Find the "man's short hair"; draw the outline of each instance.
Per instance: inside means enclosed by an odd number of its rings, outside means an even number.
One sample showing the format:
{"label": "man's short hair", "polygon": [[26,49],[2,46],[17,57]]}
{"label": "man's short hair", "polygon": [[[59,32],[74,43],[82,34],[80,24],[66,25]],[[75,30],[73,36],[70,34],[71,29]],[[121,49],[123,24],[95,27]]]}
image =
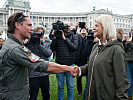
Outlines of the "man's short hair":
{"label": "man's short hair", "polygon": [[24,17],[29,17],[22,12],[18,12],[13,14],[8,18],[8,20],[7,25],[8,23],[8,28],[7,32],[10,33],[14,33],[15,29],[15,22],[21,22],[25,21]]}

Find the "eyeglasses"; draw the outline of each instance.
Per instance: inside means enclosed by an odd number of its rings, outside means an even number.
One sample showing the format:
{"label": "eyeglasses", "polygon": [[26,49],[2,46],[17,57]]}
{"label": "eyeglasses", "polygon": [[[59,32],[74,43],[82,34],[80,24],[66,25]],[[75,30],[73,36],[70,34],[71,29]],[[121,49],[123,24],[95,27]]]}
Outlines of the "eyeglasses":
{"label": "eyeglasses", "polygon": [[16,21],[19,22],[21,20],[22,20],[23,17],[27,17],[29,16],[23,13]]}

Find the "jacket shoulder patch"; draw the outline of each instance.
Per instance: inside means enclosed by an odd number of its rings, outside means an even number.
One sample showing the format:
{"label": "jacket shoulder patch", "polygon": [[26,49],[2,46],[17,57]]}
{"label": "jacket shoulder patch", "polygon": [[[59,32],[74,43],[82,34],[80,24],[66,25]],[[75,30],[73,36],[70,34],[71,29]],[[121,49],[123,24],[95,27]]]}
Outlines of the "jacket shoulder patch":
{"label": "jacket shoulder patch", "polygon": [[28,58],[33,62],[35,62],[39,60],[41,58],[31,52],[29,49],[24,46],[20,46],[19,48],[23,51],[27,53],[28,54]]}
{"label": "jacket shoulder patch", "polygon": [[19,46],[20,49],[25,52],[30,52],[30,50],[24,46]]}
{"label": "jacket shoulder patch", "polygon": [[27,57],[33,62],[35,62],[39,60],[39,57],[32,53],[31,54],[31,55]]}

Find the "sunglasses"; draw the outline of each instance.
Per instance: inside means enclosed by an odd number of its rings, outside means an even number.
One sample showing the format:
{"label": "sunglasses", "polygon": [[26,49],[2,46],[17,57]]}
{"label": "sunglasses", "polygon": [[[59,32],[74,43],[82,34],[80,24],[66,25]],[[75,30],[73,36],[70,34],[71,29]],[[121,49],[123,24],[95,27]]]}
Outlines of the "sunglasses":
{"label": "sunglasses", "polygon": [[27,17],[29,16],[23,13],[16,21],[18,22],[21,21],[23,17]]}

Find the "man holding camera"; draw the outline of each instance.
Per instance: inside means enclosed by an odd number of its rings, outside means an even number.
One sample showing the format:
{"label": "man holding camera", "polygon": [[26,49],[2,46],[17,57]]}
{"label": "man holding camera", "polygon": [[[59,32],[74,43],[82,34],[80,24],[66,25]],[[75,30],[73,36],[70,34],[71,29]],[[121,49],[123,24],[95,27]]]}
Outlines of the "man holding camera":
{"label": "man holding camera", "polygon": [[[30,99],[28,100],[37,100],[38,92],[39,92],[39,88],[41,88],[41,89],[43,100],[48,100],[50,99],[49,86],[49,73],[38,72],[32,69],[30,69],[29,72],[29,76],[30,92]],[[40,26],[36,27],[35,27],[32,34],[31,33],[31,37],[26,45],[27,48],[33,53],[40,57],[40,58],[45,60],[48,61],[48,57],[50,57],[52,53],[52,51],[41,44],[41,41],[45,32],[44,28]]]}
{"label": "man holding camera", "polygon": [[[79,28],[80,28],[80,32],[81,33],[77,34],[78,40],[78,48],[76,52],[75,53],[75,61],[74,61],[76,65],[81,66],[86,64],[89,59],[90,54],[93,46],[95,43],[96,42],[97,42],[96,38],[94,38],[94,34],[93,31],[88,29],[88,27],[85,22],[77,22],[76,26],[75,27],[75,31]],[[78,96],[82,96],[82,76],[78,76],[80,77],[77,77],[77,86]],[[84,94],[85,96],[85,88],[84,90]],[[84,100],[84,96],[83,96],[83,100]],[[85,75],[86,77],[88,76],[86,75]]]}
{"label": "man holding camera", "polygon": [[[87,40],[86,35],[88,34],[86,29],[84,28],[83,27],[80,31],[80,34],[77,34],[78,40],[78,48],[76,52],[75,53],[75,58],[73,59],[75,59],[74,63],[79,66],[86,64],[87,60],[86,56],[87,58],[86,54],[87,50],[86,52],[86,44]],[[78,77],[77,78],[77,84],[78,96],[81,96],[82,94],[82,86],[81,79],[82,81],[82,76]]]}
{"label": "man holding camera", "polygon": [[[77,36],[72,32],[74,31],[71,31],[71,26],[70,22],[66,21],[62,23],[64,24],[64,30],[59,30],[60,32],[59,31],[58,33],[58,29],[53,31],[55,32],[53,33],[54,36],[52,41],[51,46],[52,51],[56,51],[56,60],[55,58],[56,63],[63,64],[63,65],[66,64],[64,65],[74,66],[73,53],[73,52],[77,50],[78,46],[78,40]],[[57,79],[58,83],[58,100],[63,100],[64,90],[64,76],[66,76],[67,92],[67,96],[68,100],[73,100],[73,79],[70,75],[70,74],[66,72],[64,73],[56,74]],[[58,34],[59,34],[62,33],[61,38],[60,37]],[[57,23],[57,27],[59,25],[60,28],[60,24]],[[56,32],[56,35],[54,35],[55,34]]]}

